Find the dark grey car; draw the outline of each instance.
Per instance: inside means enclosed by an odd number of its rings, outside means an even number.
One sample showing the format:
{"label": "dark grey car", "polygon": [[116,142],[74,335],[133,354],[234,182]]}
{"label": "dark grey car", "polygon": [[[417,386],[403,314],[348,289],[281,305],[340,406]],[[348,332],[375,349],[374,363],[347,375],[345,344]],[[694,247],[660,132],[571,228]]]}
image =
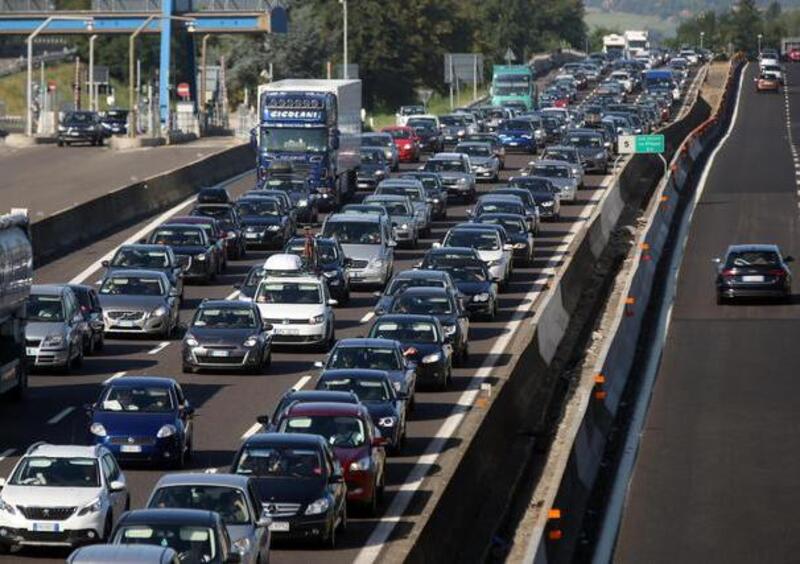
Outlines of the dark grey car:
{"label": "dark grey car", "polygon": [[573,146],[577,148],[585,172],[592,172],[600,174],[608,174],[609,156],[607,148],[605,146],[605,139],[602,133],[596,131],[581,129],[568,131],[561,140],[563,144]]}
{"label": "dark grey car", "polygon": [[68,372],[82,364],[85,349],[84,340],[89,330],[88,325],[80,310],[80,305],[73,291],[67,285],[33,285],[31,290],[27,305],[28,320],[25,329],[25,347],[26,361],[31,367],[56,368]]}

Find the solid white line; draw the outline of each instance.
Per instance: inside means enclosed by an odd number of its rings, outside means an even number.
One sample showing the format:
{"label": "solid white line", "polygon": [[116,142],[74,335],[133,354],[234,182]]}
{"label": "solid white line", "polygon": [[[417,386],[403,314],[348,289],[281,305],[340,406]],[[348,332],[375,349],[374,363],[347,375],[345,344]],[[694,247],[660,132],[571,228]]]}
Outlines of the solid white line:
{"label": "solid white line", "polygon": [[10,449],[7,449],[1,453],[0,454],[0,461],[2,461],[7,458],[14,454],[17,450],[13,448],[8,448]]}
{"label": "solid white line", "polygon": [[103,382],[103,384],[106,384],[123,376],[126,374],[126,371],[120,371],[115,373],[110,377]]}
{"label": "solid white line", "polygon": [[157,354],[165,348],[170,344],[170,341],[164,341],[146,353],[149,355],[153,355]]}
{"label": "solid white line", "polygon": [[300,390],[310,381],[312,377],[310,375],[306,375],[302,377],[301,377],[298,381],[292,388],[292,390],[296,391]]}
{"label": "solid white line", "polygon": [[243,433],[240,440],[245,440],[257,433],[262,429],[262,425],[257,422],[251,426],[248,430]]}
{"label": "solid white line", "polygon": [[[102,262],[111,259],[122,244],[123,245],[134,244],[144,237],[166,220],[175,215],[195,201],[196,197],[194,195],[166,211],[151,221],[141,229],[128,238],[119,246],[115,247],[77,275],[68,283],[73,284],[78,284],[82,283],[93,273],[102,268]],[[246,176],[252,174],[252,169],[224,181],[218,185],[222,186],[233,183]]]}
{"label": "solid white line", "polygon": [[76,409],[73,407],[67,407],[46,422],[51,425],[56,424],[62,420],[70,414],[70,413]]}
{"label": "solid white line", "polygon": [[360,320],[361,323],[366,323],[372,319],[375,315],[373,311],[368,311]]}
{"label": "solid white line", "polygon": [[238,290],[236,290],[224,299],[231,301],[229,300],[235,300],[239,297],[240,291]]}

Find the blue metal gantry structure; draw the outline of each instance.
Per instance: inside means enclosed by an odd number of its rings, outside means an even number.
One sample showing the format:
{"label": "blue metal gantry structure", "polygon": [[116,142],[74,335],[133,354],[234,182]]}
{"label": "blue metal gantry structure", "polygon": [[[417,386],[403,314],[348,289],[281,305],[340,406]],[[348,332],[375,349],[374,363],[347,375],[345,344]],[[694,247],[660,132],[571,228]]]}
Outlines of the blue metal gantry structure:
{"label": "blue metal gantry structure", "polygon": [[[171,51],[171,34],[186,32],[191,48],[190,52],[194,53],[194,34],[286,33],[288,26],[287,11],[279,4],[269,0],[92,0],[92,9],[85,11],[63,11],[55,9],[53,0],[0,0],[0,35],[30,35],[50,18],[54,18],[38,34],[62,35],[131,34],[141,27],[141,33],[160,33],[159,107],[162,123],[168,119]],[[194,56],[189,62],[190,77],[196,77]],[[56,19],[60,16],[70,19]]]}

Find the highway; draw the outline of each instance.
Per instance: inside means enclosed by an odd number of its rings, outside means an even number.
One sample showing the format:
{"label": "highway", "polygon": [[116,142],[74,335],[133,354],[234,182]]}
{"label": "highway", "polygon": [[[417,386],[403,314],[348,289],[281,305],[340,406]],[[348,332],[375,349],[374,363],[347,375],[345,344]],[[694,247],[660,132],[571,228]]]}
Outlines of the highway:
{"label": "highway", "polygon": [[786,64],[788,94],[757,94],[754,87],[755,65],[751,63],[743,75],[742,89],[731,133],[710,165],[703,192],[693,218],[679,278],[670,325],[617,540],[614,561],[624,563],[725,562],[798,562],[800,539],[795,532],[800,496],[796,478],[800,475],[800,420],[797,415],[797,372],[800,367],[800,352],[795,335],[800,317],[797,279],[794,303],[786,305],[755,303],[719,306],[715,303],[713,258],[721,255],[730,243],[777,243],[784,253],[798,257],[800,169],[795,148],[800,136],[800,67]]}
{"label": "highway", "polygon": [[[4,439],[0,455],[0,475],[7,475],[20,452],[37,439],[57,443],[86,442],[86,420],[82,406],[95,399],[100,383],[111,376],[125,374],[166,375],[179,378],[189,399],[198,409],[192,470],[226,469],[243,435],[257,431],[256,415],[271,412],[278,398],[290,387],[301,385],[312,388],[316,371],[312,364],[324,355],[290,351],[275,352],[269,374],[259,376],[209,373],[181,375],[178,338],[165,342],[140,339],[108,340],[103,355],[87,358],[79,374],[68,376],[45,374],[32,376],[28,399],[17,406],[9,402],[3,405]],[[500,297],[500,314],[495,322],[473,322],[470,331],[471,358],[467,367],[455,370],[453,388],[445,393],[419,392],[417,409],[409,424],[407,452],[390,460],[385,508],[400,509],[400,514],[391,516],[373,536],[378,521],[355,516],[337,551],[306,551],[304,547],[278,547],[273,556],[277,562],[303,562],[312,557],[321,561],[353,561],[360,557],[368,561],[377,558],[386,536],[404,535],[430,495],[420,478],[435,470],[436,451],[429,450],[433,438],[443,438],[442,426],[452,412],[462,413],[471,406],[463,403],[474,386],[476,374],[490,372],[494,363],[507,362],[507,356],[494,354],[498,341],[507,342],[508,322],[517,310],[529,310],[548,277],[558,265],[567,242],[596,204],[611,177],[587,176],[587,188],[579,192],[576,203],[564,206],[560,223],[545,224],[537,245],[537,259],[532,269],[516,268],[509,291]],[[99,259],[127,239],[139,239],[139,232],[158,225],[142,223],[36,270],[36,282],[57,282],[67,280],[96,282],[100,279]],[[263,261],[267,253],[251,252],[246,261],[230,262],[227,273],[210,286],[187,286],[181,317],[186,323],[202,298],[224,298],[233,294],[233,284],[242,278],[250,265]],[[377,300],[371,292],[356,292],[348,306],[336,309],[336,331],[339,338],[364,335],[370,325],[371,308]],[[466,218],[464,205],[451,205],[448,221],[435,224],[431,240],[425,240],[417,250],[397,250],[394,272],[412,267],[434,240],[440,240],[448,227]],[[141,507],[157,479],[165,472],[161,469],[125,468],[134,507]],[[26,550],[1,561],[18,561],[31,557],[44,561],[63,559],[65,551]],[[237,195],[252,187],[252,173],[227,183],[232,194]],[[529,156],[511,155],[504,177],[530,160]],[[406,498],[392,503],[402,484]],[[458,442],[441,441],[443,448],[452,449]]]}
{"label": "highway", "polygon": [[23,148],[13,148],[0,143],[0,198],[5,208],[12,206],[28,208],[32,221],[36,221],[73,205],[83,203],[121,187],[185,165],[242,142],[239,138],[207,138],[184,144],[119,151],[106,146],[100,147],[81,145],[60,148],[55,145],[41,145]]}

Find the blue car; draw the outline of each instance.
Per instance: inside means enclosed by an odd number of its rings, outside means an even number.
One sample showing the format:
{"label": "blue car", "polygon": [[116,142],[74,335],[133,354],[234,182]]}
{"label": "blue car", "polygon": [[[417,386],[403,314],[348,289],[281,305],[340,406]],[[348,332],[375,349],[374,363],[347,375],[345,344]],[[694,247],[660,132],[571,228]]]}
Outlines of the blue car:
{"label": "blue car", "polygon": [[533,121],[523,118],[516,118],[501,122],[496,132],[501,143],[505,147],[507,151],[518,151],[533,154],[537,153],[538,144],[535,135],[535,127]]}
{"label": "blue car", "polygon": [[94,443],[106,446],[121,461],[146,461],[158,464],[166,464],[181,468],[191,453],[194,410],[186,399],[180,386],[174,379],[148,376],[115,378],[106,382],[96,403],[85,406],[90,419],[89,432]]}

